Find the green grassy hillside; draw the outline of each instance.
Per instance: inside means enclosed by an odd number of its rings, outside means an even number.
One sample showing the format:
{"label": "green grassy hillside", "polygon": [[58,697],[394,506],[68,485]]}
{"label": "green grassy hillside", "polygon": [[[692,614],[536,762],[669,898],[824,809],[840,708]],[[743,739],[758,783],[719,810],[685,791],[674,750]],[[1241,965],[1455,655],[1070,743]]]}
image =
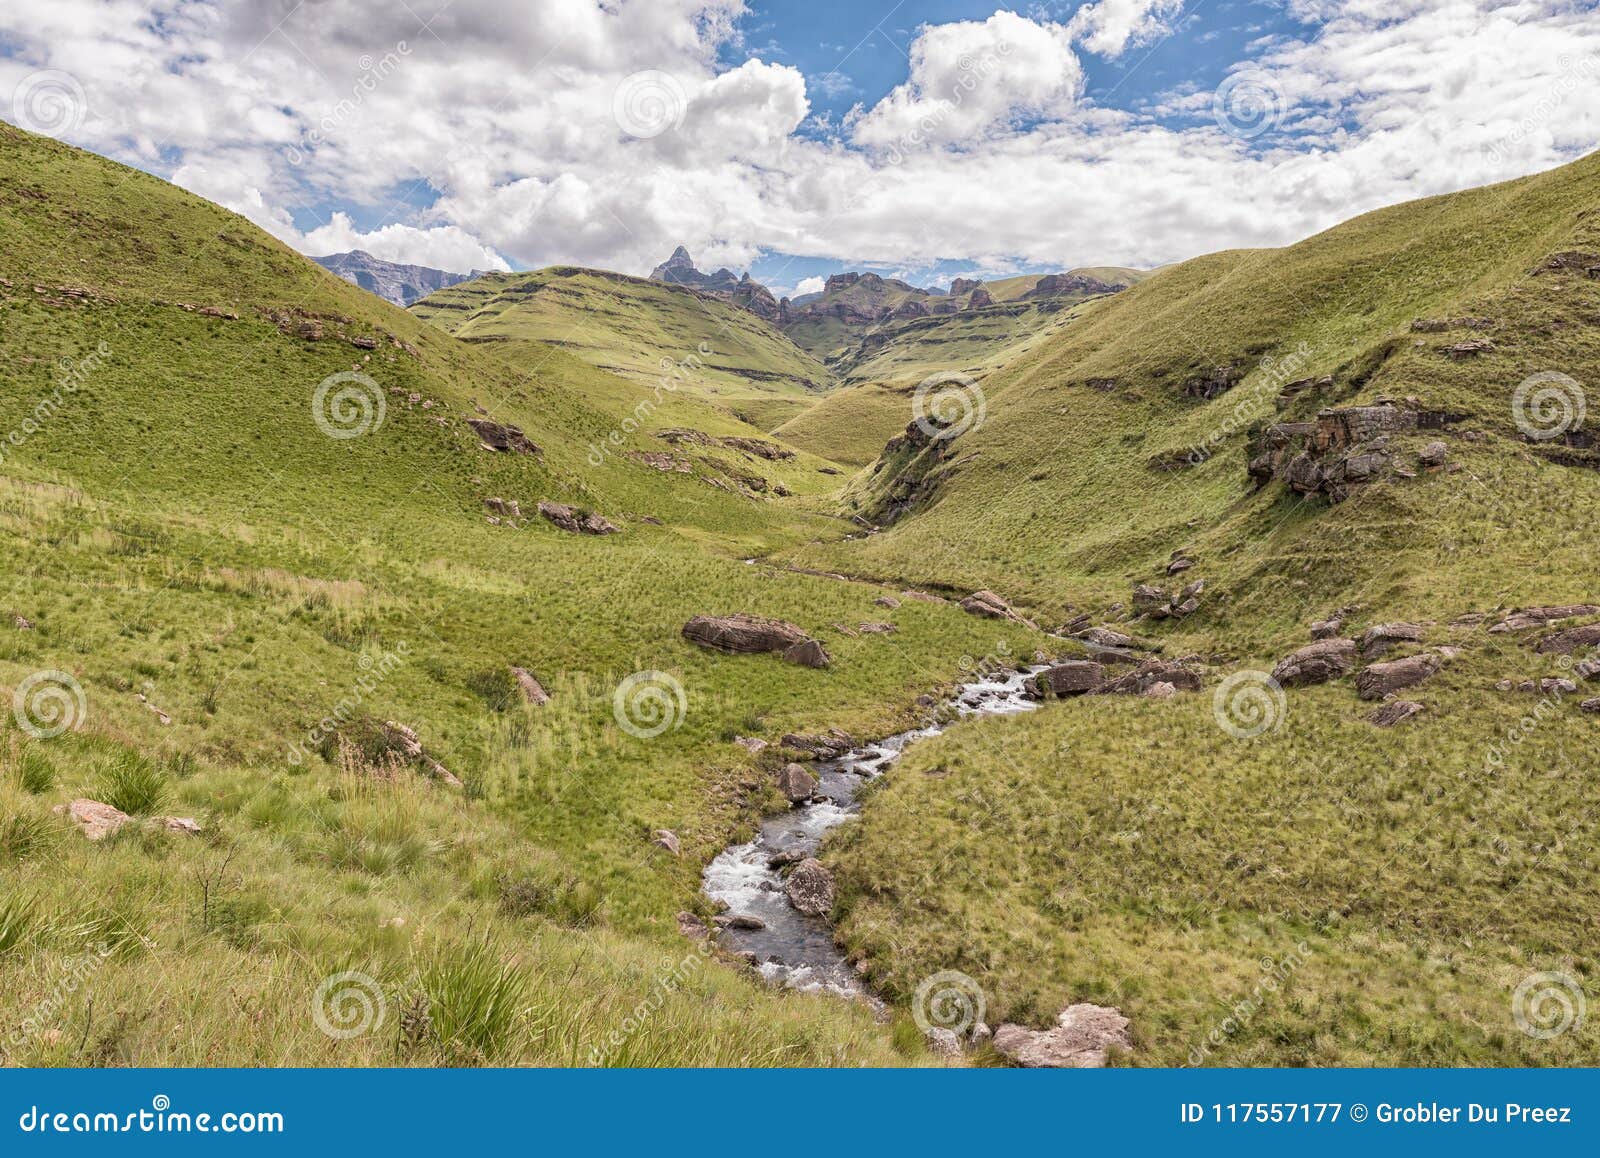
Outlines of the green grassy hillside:
{"label": "green grassy hillside", "polygon": [[[339,280],[229,213],[144,174],[0,125],[0,426],[0,515],[6,530],[0,687],[60,687],[78,729],[47,739],[10,724],[0,740],[0,950],[6,975],[0,1020],[21,1027],[55,991],[63,963],[111,947],[94,980],[35,1030],[5,1040],[6,1061],[48,1064],[396,1063],[454,1061],[851,1064],[920,1058],[863,1008],[764,989],[730,961],[699,957],[675,929],[678,909],[709,913],[698,893],[700,863],[751,823],[764,799],[756,764],[730,737],[839,723],[871,731],[892,726],[902,705],[995,633],[947,606],[907,606],[894,639],[836,634],[830,624],[883,617],[874,587],[744,565],[742,559],[816,536],[837,524],[728,482],[652,469],[629,452],[670,447],[620,426],[635,387],[547,346],[517,368]],[[823,634],[836,661],[830,672],[699,652],[677,634],[690,614],[734,610],[783,616]],[[337,1042],[316,1031],[310,1007],[321,980],[351,969],[377,979],[388,1006],[384,1031]],[[52,810],[79,795],[200,821],[200,838],[132,827],[91,846]],[[625,732],[613,696],[627,674],[660,670],[680,725],[650,740]],[[381,720],[402,721],[465,788],[440,787],[372,741]],[[622,530],[602,538],[564,533],[532,512],[541,499],[593,509]],[[493,452],[472,421],[515,425],[538,450]],[[735,471],[817,473],[717,446],[714,454]],[[554,698],[541,708],[522,705],[508,671],[530,669]],[[619,1048],[604,1044],[641,1004],[658,1011]],[[681,859],[650,843],[660,827],[680,835]],[[688,955],[688,983],[672,989],[663,969]]]}
{"label": "green grassy hillside", "polygon": [[596,270],[556,267],[528,273],[495,273],[433,294],[410,307],[413,314],[470,343],[534,340],[558,347],[593,365],[640,383],[654,384],[665,374],[677,376],[681,389],[734,407],[750,402],[775,426],[833,384],[828,370],[757,316],[717,298],[680,286]]}
{"label": "green grassy hillside", "polygon": [[[1600,527],[1600,476],[1591,467],[1592,421],[1548,439],[1600,378],[1600,280],[1600,156],[1543,175],[1371,213],[1285,250],[1222,253],[1163,270],[1125,294],[1088,305],[1074,323],[981,383],[983,421],[938,449],[902,444],[853,487],[845,509],[897,520],[883,532],[787,553],[792,561],[890,580],[996,590],[1048,625],[1082,612],[1198,664],[1205,690],[1166,701],[1095,696],[1003,722],[963,726],[912,753],[829,854],[846,879],[844,937],[894,997],[937,969],[963,969],[985,986],[991,1016],[1041,1023],[1075,999],[1115,1004],[1134,1020],[1138,1061],[1173,1064],[1592,1064],[1600,1055],[1594,1024],[1545,1040],[1518,1030],[1512,994],[1529,976],[1556,972],[1593,994],[1593,916],[1581,899],[1600,892],[1596,813],[1582,800],[1594,723],[1577,705],[1595,685],[1566,694],[1516,691],[1516,684],[1571,675],[1583,657],[1536,653],[1528,633],[1486,631],[1512,607],[1599,601],[1589,553]],[[1263,684],[1276,659],[1310,641],[1308,626],[1344,608],[1347,635],[1393,620],[1420,624],[1424,646],[1453,648],[1440,674],[1411,691],[1424,713],[1388,731],[1374,727],[1349,680],[1262,696],[1264,734],[1241,740],[1223,729],[1232,701],[1212,694],[1230,674]],[[1334,503],[1272,479],[1258,490],[1245,470],[1253,438],[1265,426],[1384,400],[1432,424],[1361,444],[1384,461],[1377,480]],[[1129,610],[1135,583],[1175,589],[1200,577],[1206,584],[1191,615],[1156,621]],[[1541,409],[1521,384],[1545,373],[1561,374]],[[1195,563],[1178,578],[1166,574],[1175,552]],[[1423,461],[1436,440],[1445,465]]]}

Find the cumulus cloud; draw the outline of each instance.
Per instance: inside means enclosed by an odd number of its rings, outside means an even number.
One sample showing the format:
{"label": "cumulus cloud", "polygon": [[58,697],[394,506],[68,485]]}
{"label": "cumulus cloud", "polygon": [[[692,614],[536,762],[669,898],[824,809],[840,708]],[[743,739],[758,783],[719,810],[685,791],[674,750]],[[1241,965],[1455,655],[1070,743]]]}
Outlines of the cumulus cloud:
{"label": "cumulus cloud", "polygon": [[1120,56],[1130,45],[1143,43],[1167,31],[1170,26],[1170,19],[1182,11],[1183,0],[1098,0],[1079,9],[1069,23],[1071,33],[1089,52],[1110,57]]}
{"label": "cumulus cloud", "polygon": [[[1086,100],[1079,51],[1114,57],[1180,17],[1176,1],[1097,0],[1060,23],[1008,13],[918,29],[904,82],[830,135],[797,131],[811,111],[805,78],[793,68],[750,57],[737,64],[739,0],[552,0],[511,10],[494,0],[456,0],[424,24],[404,6],[369,0],[302,6],[291,0],[55,0],[0,10],[0,115],[16,115],[12,96],[41,69],[70,73],[86,101],[59,131],[70,141],[153,170],[242,214],[309,253],[356,245],[383,257],[457,269],[578,262],[644,274],[681,242],[705,265],[742,266],[766,250],[902,269],[960,257],[984,268],[1161,263],[1228,246],[1282,244],[1381,204],[1521,175],[1572,159],[1600,137],[1600,18],[1587,0],[1288,0],[1308,23],[1299,37],[1253,44],[1237,65],[1265,97],[1270,121],[1254,136],[1231,131],[1211,91],[1179,91],[1138,106]],[[619,96],[646,73],[666,96],[659,125],[618,116]]]}
{"label": "cumulus cloud", "polygon": [[963,21],[922,27],[910,49],[910,77],[856,122],[853,137],[858,144],[879,146],[912,142],[975,143],[997,128],[1009,128],[1024,118],[1051,118],[1071,111],[1084,79],[1066,26],[1038,22],[1001,10],[983,22]]}

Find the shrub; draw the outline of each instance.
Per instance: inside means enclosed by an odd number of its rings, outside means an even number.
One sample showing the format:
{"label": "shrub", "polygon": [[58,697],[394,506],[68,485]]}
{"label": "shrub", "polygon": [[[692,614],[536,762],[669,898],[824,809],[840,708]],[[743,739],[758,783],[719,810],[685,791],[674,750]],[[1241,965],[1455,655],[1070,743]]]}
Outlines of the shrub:
{"label": "shrub", "polygon": [[481,698],[492,711],[503,712],[520,702],[520,691],[515,678],[508,667],[494,667],[475,672],[466,680],[468,688]]}
{"label": "shrub", "polygon": [[575,877],[563,875],[524,874],[519,876],[502,875],[497,880],[501,910],[509,915],[520,917],[539,915],[569,927],[584,927],[594,922],[604,897],[596,887]]}

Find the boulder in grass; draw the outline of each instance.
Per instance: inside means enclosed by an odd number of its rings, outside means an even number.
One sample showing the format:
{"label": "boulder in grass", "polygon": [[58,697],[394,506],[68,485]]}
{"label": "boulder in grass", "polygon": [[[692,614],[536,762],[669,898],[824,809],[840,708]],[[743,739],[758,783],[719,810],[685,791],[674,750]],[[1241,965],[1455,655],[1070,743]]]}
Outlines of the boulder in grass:
{"label": "boulder in grass", "polygon": [[1420,642],[1424,631],[1419,625],[1403,622],[1373,625],[1362,635],[1361,650],[1364,658],[1374,658],[1387,652],[1393,644],[1400,642]]}
{"label": "boulder in grass", "polygon": [[1512,613],[1502,621],[1490,627],[1488,632],[1497,634],[1519,631],[1564,619],[1600,615],[1600,606],[1589,604],[1575,604],[1526,608]]}
{"label": "boulder in grass", "polygon": [[991,591],[984,589],[975,592],[964,599],[960,603],[961,608],[971,614],[986,618],[1005,619],[1014,619],[1017,615],[1004,599]]}
{"label": "boulder in grass", "polygon": [[620,529],[601,516],[568,504],[540,501],[537,507],[539,513],[559,529],[570,532],[594,535],[618,534]]}
{"label": "boulder in grass", "polygon": [[1583,700],[1579,705],[1581,711],[1591,714],[1600,714],[1600,696]]}
{"label": "boulder in grass", "polygon": [[526,703],[533,706],[539,706],[550,702],[550,697],[537,679],[524,668],[513,666],[510,671]]}
{"label": "boulder in grass", "polygon": [[1094,661],[1072,660],[1057,664],[1036,675],[1034,682],[1038,693],[1062,697],[1082,694],[1092,691],[1103,682],[1105,674],[1104,666]]}
{"label": "boulder in grass", "polygon": [[677,927],[680,934],[695,939],[704,939],[709,936],[710,930],[703,920],[693,913],[686,911],[679,911],[676,916]]}
{"label": "boulder in grass", "polygon": [[69,804],[56,806],[55,813],[68,815],[87,839],[94,843],[113,835],[132,819],[129,815],[107,804],[85,798],[73,799]]}
{"label": "boulder in grass", "polygon": [[675,857],[681,856],[681,844],[676,834],[670,830],[662,829],[654,831],[651,844],[663,849]]}
{"label": "boulder in grass", "polygon": [[1314,621],[1310,626],[1310,633],[1313,640],[1323,640],[1338,637],[1343,629],[1343,620],[1339,617],[1332,617],[1326,620]]}
{"label": "boulder in grass", "polygon": [[1133,639],[1125,634],[1104,626],[1095,626],[1076,632],[1073,637],[1097,649],[1127,649],[1133,645]]}
{"label": "boulder in grass", "polygon": [[535,444],[518,427],[482,419],[470,419],[466,422],[478,436],[484,449],[491,451],[535,455],[541,454],[540,448]]}
{"label": "boulder in grass", "polygon": [[1432,677],[1440,668],[1441,660],[1429,652],[1401,659],[1370,665],[1356,676],[1356,687],[1359,697],[1365,700],[1380,700],[1392,693],[1420,683]]}
{"label": "boulder in grass", "polygon": [[1134,611],[1160,618],[1166,617],[1170,613],[1171,599],[1167,592],[1151,585],[1139,584],[1133,589],[1132,602]]}
{"label": "boulder in grass", "polygon": [[1355,659],[1356,645],[1354,640],[1343,638],[1321,639],[1299,649],[1284,658],[1273,668],[1272,678],[1283,687],[1305,686],[1327,682],[1346,674],[1352,667]]}
{"label": "boulder in grass", "polygon": [[1541,654],[1571,654],[1577,651],[1600,645],[1600,624],[1592,624],[1556,632],[1541,638],[1534,649]]}
{"label": "boulder in grass", "polygon": [[1413,701],[1401,700],[1393,700],[1383,705],[1367,717],[1368,721],[1377,727],[1390,727],[1405,721],[1426,710],[1424,705]]}
{"label": "boulder in grass", "polygon": [[807,858],[794,867],[785,883],[785,892],[794,908],[803,914],[813,916],[823,916],[830,912],[835,901],[836,889],[832,873],[815,858]]}
{"label": "boulder in grass", "polygon": [[[1202,682],[1200,674],[1182,663],[1151,658],[1138,665],[1134,670],[1102,683],[1093,689],[1093,693],[1099,695],[1154,695],[1161,699],[1175,692],[1195,692],[1201,690]],[[1171,689],[1171,693],[1154,690],[1159,684]]]}
{"label": "boulder in grass", "polygon": [[1041,1031],[1005,1023],[994,1032],[993,1045],[996,1050],[1017,1065],[1028,1068],[1100,1068],[1106,1066],[1111,1048],[1130,1052],[1133,1044],[1128,1032],[1129,1022],[1117,1009],[1079,1002],[1063,1010],[1054,1027]]}
{"label": "boulder in grass", "polygon": [[807,639],[786,648],[781,656],[785,662],[817,669],[824,669],[830,666],[831,658],[819,640]]}
{"label": "boulder in grass", "polygon": [[699,645],[734,654],[748,654],[777,651],[782,652],[808,640],[807,632],[797,626],[780,620],[742,614],[725,616],[695,616],[683,626],[682,636]]}
{"label": "boulder in grass", "polygon": [[855,740],[848,734],[834,727],[823,733],[810,735],[790,733],[784,735],[780,741],[782,747],[818,760],[836,759],[855,748]]}

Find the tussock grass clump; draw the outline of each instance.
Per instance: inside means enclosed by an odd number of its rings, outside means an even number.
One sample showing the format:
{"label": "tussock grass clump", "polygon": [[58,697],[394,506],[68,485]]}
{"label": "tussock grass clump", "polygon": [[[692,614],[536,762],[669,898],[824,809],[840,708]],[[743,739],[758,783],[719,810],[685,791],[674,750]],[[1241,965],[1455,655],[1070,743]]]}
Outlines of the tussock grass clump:
{"label": "tussock grass clump", "polygon": [[128,751],[117,751],[101,758],[97,765],[94,790],[97,799],[132,816],[146,816],[155,813],[167,799],[169,787],[167,772],[140,754]]}
{"label": "tussock grass clump", "polygon": [[56,768],[47,755],[39,747],[25,746],[21,750],[14,766],[13,773],[20,787],[29,794],[40,795],[50,792],[56,783]]}
{"label": "tussock grass clump", "polygon": [[36,900],[32,897],[15,893],[0,898],[0,957],[25,947],[36,933],[39,920]]}
{"label": "tussock grass clump", "polygon": [[424,965],[419,981],[427,999],[432,1032],[444,1050],[456,1060],[483,1062],[494,1060],[508,1048],[526,997],[527,978],[516,963],[506,958],[496,941],[486,938],[438,947]]}
{"label": "tussock grass clump", "polygon": [[47,850],[54,837],[54,827],[47,818],[36,814],[18,812],[7,816],[0,816],[0,862],[10,861],[15,862],[36,858]]}

